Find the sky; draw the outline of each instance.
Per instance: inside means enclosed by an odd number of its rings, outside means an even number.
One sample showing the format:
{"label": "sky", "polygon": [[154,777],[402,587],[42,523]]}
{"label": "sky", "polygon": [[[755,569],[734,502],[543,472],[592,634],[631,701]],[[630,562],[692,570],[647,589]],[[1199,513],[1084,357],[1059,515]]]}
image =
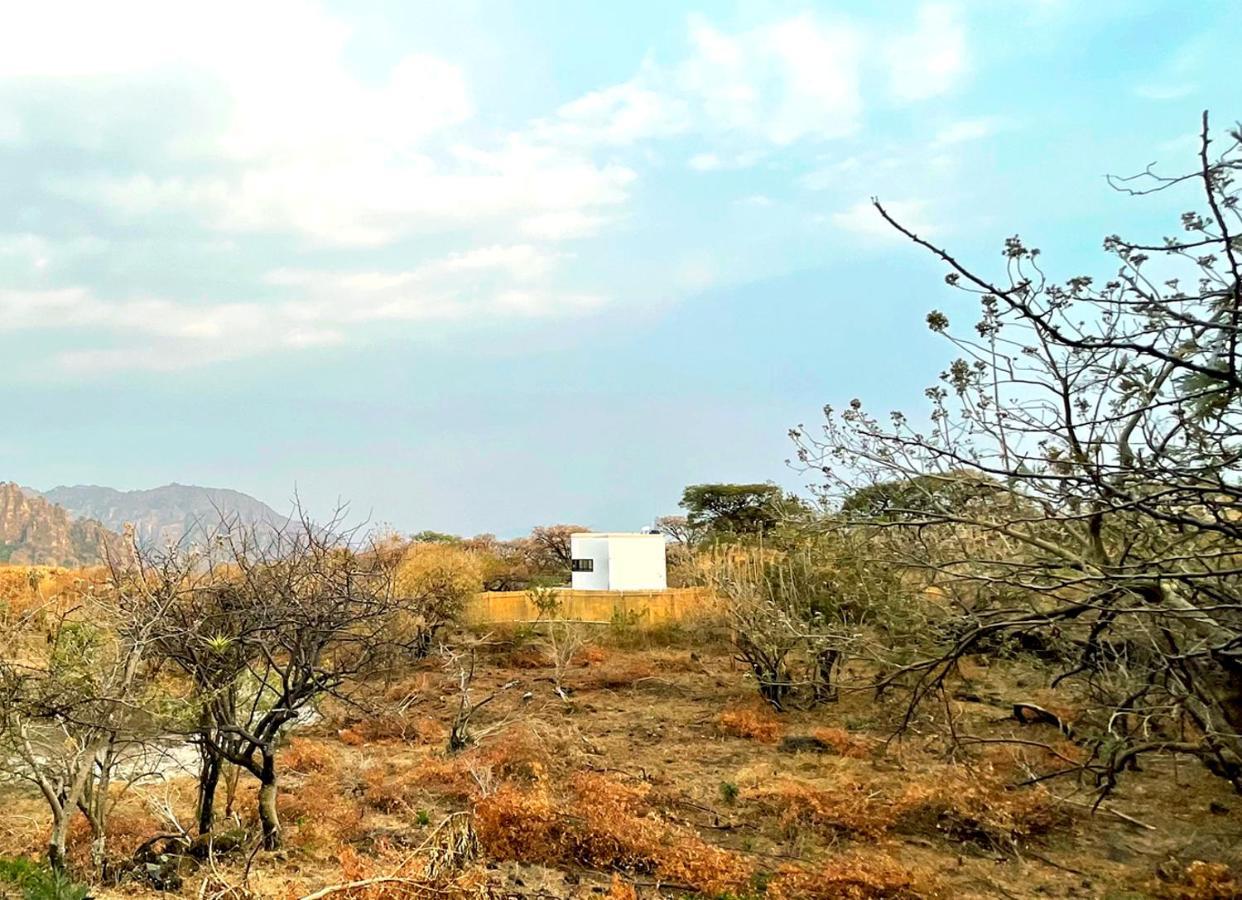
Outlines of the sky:
{"label": "sky", "polygon": [[805,490],[808,476],[790,467],[789,427],[822,419],[822,406],[861,397],[871,408],[916,410],[950,353],[924,326],[929,309],[967,310],[933,259],[886,228],[868,204],[875,195],[903,222],[986,271],[1000,271],[1003,238],[1016,232],[1042,250],[1051,275],[1108,272],[1100,240],[1112,232],[1151,239],[1175,231],[1183,197],[1125,198],[1108,189],[1104,174],[1193,167],[1201,110],[1223,127],[1242,119],[1242,79],[1233,59],[1242,40],[1242,21],[1233,2],[1006,0],[898,3],[454,2],[0,2],[0,385],[8,412],[0,426],[0,477],[39,488],[86,483],[136,490],[174,481],[240,489],[282,509],[296,493],[317,514],[347,501],[354,517],[400,529],[514,535],[553,521],[630,531],[672,512],[687,483],[767,480]]}

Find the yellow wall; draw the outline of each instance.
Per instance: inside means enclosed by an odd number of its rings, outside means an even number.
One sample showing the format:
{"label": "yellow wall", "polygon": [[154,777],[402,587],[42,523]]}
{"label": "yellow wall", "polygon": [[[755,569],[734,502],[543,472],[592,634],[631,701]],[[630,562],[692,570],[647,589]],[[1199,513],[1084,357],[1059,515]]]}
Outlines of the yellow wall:
{"label": "yellow wall", "polygon": [[[570,589],[558,589],[563,615],[566,619],[605,623],[611,621],[616,613],[626,616],[636,616],[640,623],[676,621],[695,613],[706,611],[710,604],[710,594],[702,588],[678,588],[659,591],[577,591]],[[538,619],[538,612],[529,594],[524,591],[487,592],[476,595],[467,605],[464,618],[468,624],[527,622]]]}

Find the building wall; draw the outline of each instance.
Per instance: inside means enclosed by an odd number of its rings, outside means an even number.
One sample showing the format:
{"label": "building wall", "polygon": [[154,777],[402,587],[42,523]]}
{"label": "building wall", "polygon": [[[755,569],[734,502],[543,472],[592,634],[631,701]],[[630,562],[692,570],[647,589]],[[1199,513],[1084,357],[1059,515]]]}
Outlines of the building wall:
{"label": "building wall", "polygon": [[[715,597],[703,588],[676,588],[660,591],[578,591],[567,589],[559,590],[561,619],[603,624],[615,621],[630,622],[640,626],[691,619],[715,614],[717,607]],[[480,593],[467,603],[463,619],[470,625],[535,622],[541,616],[529,593],[524,591]]]}
{"label": "building wall", "polygon": [[642,590],[662,590],[667,586],[665,541],[662,535],[654,535],[631,533],[584,533],[571,535],[571,555],[575,561],[591,560],[592,571],[572,571],[571,576],[572,587],[576,590],[606,590],[619,591]]}
{"label": "building wall", "polygon": [[595,570],[591,572],[581,572],[575,571],[571,573],[571,582],[573,590],[608,590],[610,565],[609,541],[605,536],[571,535],[571,555],[574,560],[591,559]]}
{"label": "building wall", "polygon": [[663,535],[626,535],[609,539],[609,575],[608,588],[613,591],[660,590],[666,588],[666,543]]}

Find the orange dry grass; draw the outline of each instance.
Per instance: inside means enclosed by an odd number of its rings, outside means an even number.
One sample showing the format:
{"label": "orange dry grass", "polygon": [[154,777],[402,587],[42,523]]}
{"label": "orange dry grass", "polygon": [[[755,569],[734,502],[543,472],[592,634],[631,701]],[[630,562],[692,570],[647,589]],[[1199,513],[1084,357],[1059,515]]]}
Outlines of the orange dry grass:
{"label": "orange dry grass", "polygon": [[785,831],[792,835],[805,828],[826,828],[847,836],[872,840],[894,830],[910,833],[938,833],[957,841],[968,841],[1003,850],[1046,833],[1068,821],[1068,812],[1040,789],[1008,790],[996,782],[949,773],[937,773],[934,778],[908,784],[899,792],[855,778],[844,777],[827,789],[795,779],[781,779],[750,794],[752,801],[777,814]]}
{"label": "orange dry grass", "polygon": [[717,724],[721,731],[732,736],[754,740],[764,743],[776,743],[784,733],[784,725],[768,707],[746,707],[724,711],[717,717]]}
{"label": "orange dry grass", "polygon": [[322,773],[307,779],[294,790],[280,795],[278,799],[279,812],[284,824],[297,828],[289,840],[294,846],[305,848],[315,847],[329,849],[356,839],[363,831],[364,812],[360,804],[346,791],[342,790],[340,779]]}
{"label": "orange dry grass", "polygon": [[600,869],[614,869],[655,874],[664,881],[680,883],[711,894],[734,890],[748,883],[754,870],[749,862],[736,854],[707,844],[693,834],[662,819],[648,804],[649,786],[627,784],[596,773],[577,773],[570,781],[572,796],[561,803],[543,785],[524,790],[509,784],[477,802],[475,809],[475,829],[482,846],[491,857],[552,865],[578,864]]}
{"label": "orange dry grass", "polygon": [[830,791],[795,779],[781,779],[752,793],[750,798],[761,807],[776,813],[783,829],[791,835],[805,828],[827,828],[841,833],[870,838],[878,837],[890,829],[895,821],[895,812],[891,803],[865,783],[843,777]]}
{"label": "orange dry grass", "polygon": [[588,667],[597,666],[607,661],[609,654],[605,649],[595,644],[588,643],[583,645],[573,656],[571,661],[573,665]]}
{"label": "orange dry grass", "polygon": [[774,900],[916,900],[938,895],[933,881],[878,854],[846,856],[828,861],[815,870],[792,866],[780,870],[768,884],[765,896]]}
{"label": "orange dry grass", "polygon": [[859,759],[869,758],[875,752],[876,744],[873,740],[854,735],[842,728],[830,727],[823,727],[811,730],[811,736],[821,743],[834,749],[842,756]]}
{"label": "orange dry grass", "polygon": [[280,753],[280,763],[285,771],[304,774],[327,772],[334,772],[339,768],[340,760],[336,750],[322,741],[311,738],[294,737]]}

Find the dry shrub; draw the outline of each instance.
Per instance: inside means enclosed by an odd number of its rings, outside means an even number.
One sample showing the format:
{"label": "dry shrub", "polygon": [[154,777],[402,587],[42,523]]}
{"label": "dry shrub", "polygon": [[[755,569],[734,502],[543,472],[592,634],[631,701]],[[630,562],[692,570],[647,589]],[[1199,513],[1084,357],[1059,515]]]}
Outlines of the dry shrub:
{"label": "dry shrub", "polygon": [[899,827],[904,831],[938,832],[958,841],[969,841],[998,850],[1005,850],[1051,831],[1069,821],[1069,811],[1040,788],[1009,789],[991,780],[960,775],[943,775],[934,781],[924,784],[911,784],[896,803],[899,814]]}
{"label": "dry shrub", "polygon": [[820,727],[812,730],[811,735],[814,739],[822,744],[832,748],[841,756],[858,759],[868,758],[875,752],[876,742],[870,739],[852,734],[845,729],[834,727]]}
{"label": "dry shrub", "polygon": [[605,900],[639,900],[639,896],[635,887],[631,884],[622,880],[619,875],[614,873],[608,893],[605,896]]}
{"label": "dry shrub", "polygon": [[676,841],[660,853],[656,861],[656,874],[666,881],[686,884],[710,895],[729,895],[751,882],[755,873],[753,865],[739,854],[709,844],[697,837],[689,836]]}
{"label": "dry shrub", "polygon": [[696,836],[660,818],[648,805],[648,786],[627,784],[596,773],[576,773],[569,781],[573,797],[559,804],[544,785],[525,790],[508,784],[475,804],[475,828],[481,845],[492,858],[553,865],[579,864],[599,869],[612,869],[653,874],[666,881],[682,883],[708,893],[723,893],[744,886],[754,873],[751,864],[739,855],[707,844]]}
{"label": "dry shrub", "polygon": [[606,662],[609,656],[608,651],[596,644],[586,642],[574,653],[571,661],[573,665],[588,667],[598,666]]}
{"label": "dry shrub", "polygon": [[790,866],[779,870],[768,884],[765,896],[771,900],[914,900],[936,895],[934,883],[885,857],[872,854],[853,854],[831,860],[814,869]]}
{"label": "dry shrub", "polygon": [[1229,866],[1219,863],[1212,863],[1196,860],[1188,864],[1176,880],[1155,882],[1148,886],[1153,895],[1168,900],[1237,900],[1242,897],[1242,886],[1235,878]]}
{"label": "dry shrub", "polygon": [[512,786],[503,786],[494,793],[479,800],[474,809],[474,827],[481,846],[495,859],[511,859],[535,863],[556,864],[564,857],[566,840],[565,825],[546,790],[525,790]]}
{"label": "dry shrub", "polygon": [[[362,743],[397,741],[420,744],[441,744],[447,735],[444,725],[432,717],[415,715],[411,712],[393,712],[354,723],[344,731],[349,731],[351,740],[360,739]],[[345,736],[340,734],[344,741]]]}
{"label": "dry shrub", "polygon": [[355,840],[363,831],[364,812],[359,803],[348,793],[343,790],[339,780],[321,774],[307,779],[293,791],[278,796],[279,813],[283,821],[296,827],[296,831],[290,838],[290,843],[298,847],[332,847]]}
{"label": "dry shrub", "polygon": [[717,726],[725,734],[766,743],[776,743],[783,734],[784,725],[769,708],[745,707],[724,711],[717,717]]}
{"label": "dry shrub", "polygon": [[631,687],[638,681],[655,676],[656,671],[648,662],[641,660],[614,660],[590,671],[583,676],[578,683],[582,688],[609,690]]}
{"label": "dry shrub", "polygon": [[827,789],[794,779],[780,779],[751,793],[750,800],[776,813],[786,833],[793,835],[805,828],[826,828],[851,837],[874,839],[893,829],[909,833],[941,834],[956,841],[968,841],[1003,851],[1050,831],[1070,820],[1067,810],[1041,789],[1008,790],[994,781],[939,772],[935,777],[909,784],[897,795],[874,784],[846,776]]}
{"label": "dry shrub", "polygon": [[781,827],[791,836],[806,828],[826,828],[845,834],[874,839],[890,829],[895,822],[895,813],[891,803],[868,785],[853,779],[843,778],[831,791],[794,779],[782,779],[749,794],[751,801],[778,814]]}
{"label": "dry shrub", "polygon": [[303,774],[333,772],[339,770],[340,760],[335,750],[323,742],[311,738],[294,737],[281,752],[280,758],[281,764],[285,770]]}

